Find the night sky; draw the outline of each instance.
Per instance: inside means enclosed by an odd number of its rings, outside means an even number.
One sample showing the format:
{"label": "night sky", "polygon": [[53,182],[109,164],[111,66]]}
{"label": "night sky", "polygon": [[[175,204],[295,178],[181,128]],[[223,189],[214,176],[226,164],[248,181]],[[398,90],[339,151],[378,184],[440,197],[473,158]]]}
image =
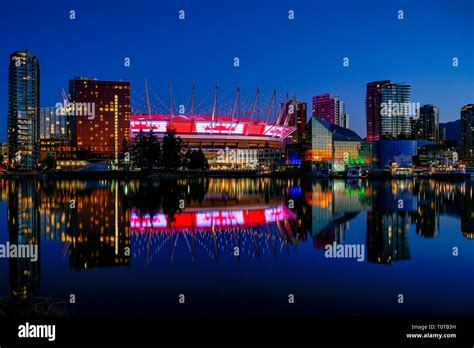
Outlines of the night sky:
{"label": "night sky", "polygon": [[[197,112],[209,112],[212,105],[212,94],[216,80],[220,81],[220,112],[229,111],[237,84],[241,86],[242,108],[249,107],[257,85],[262,91],[262,107],[268,101],[274,87],[282,98],[286,91],[311,105],[311,96],[328,92],[338,94],[345,103],[352,128],[362,136],[366,135],[364,108],[365,84],[370,81],[388,79],[412,84],[412,102],[431,103],[439,106],[441,123],[458,119],[461,105],[474,102],[474,26],[474,1],[371,0],[349,1],[276,0],[226,1],[197,0],[183,1],[90,0],[72,1],[11,1],[3,4],[0,13],[1,44],[0,49],[0,132],[0,141],[5,141],[8,109],[8,58],[13,51],[27,48],[37,54],[40,62],[41,84],[41,106],[52,106],[61,100],[61,88],[68,90],[68,80],[76,76],[96,77],[100,79],[132,81],[132,108],[144,111],[143,80],[147,79],[154,111],[167,113],[169,102],[167,91],[168,81],[172,81],[176,104],[188,105],[193,80],[196,84]],[[76,20],[69,20],[69,10],[76,10]],[[295,10],[295,20],[288,20],[288,10]],[[131,67],[124,67],[124,57],[131,57]],[[348,56],[350,67],[343,67],[341,60]],[[404,10],[404,20],[397,19],[397,10]],[[453,68],[452,57],[459,58],[459,67]],[[185,20],[179,20],[178,11],[185,10]],[[234,67],[234,57],[240,58],[240,67]]]}

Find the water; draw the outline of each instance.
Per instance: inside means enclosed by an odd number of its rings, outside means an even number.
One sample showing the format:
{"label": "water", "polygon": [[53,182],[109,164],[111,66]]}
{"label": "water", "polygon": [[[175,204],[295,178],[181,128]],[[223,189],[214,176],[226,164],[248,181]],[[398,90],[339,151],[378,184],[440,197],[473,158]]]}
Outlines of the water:
{"label": "water", "polygon": [[[126,181],[1,181],[0,222],[0,243],[39,243],[39,260],[36,264],[27,259],[0,259],[0,297],[24,303],[46,297],[58,302],[68,301],[73,293],[76,303],[67,305],[67,311],[76,316],[96,316],[195,317],[285,315],[321,316],[332,315],[406,314],[427,315],[471,315],[474,310],[474,211],[473,184],[439,182],[431,180],[375,181],[326,180],[303,184],[298,180],[254,179],[186,179],[162,182]],[[357,247],[364,252],[358,257],[326,258],[326,245]],[[186,305],[178,303],[182,294]],[[290,296],[294,296],[294,304],[288,304]],[[400,293],[405,303],[398,303]]]}

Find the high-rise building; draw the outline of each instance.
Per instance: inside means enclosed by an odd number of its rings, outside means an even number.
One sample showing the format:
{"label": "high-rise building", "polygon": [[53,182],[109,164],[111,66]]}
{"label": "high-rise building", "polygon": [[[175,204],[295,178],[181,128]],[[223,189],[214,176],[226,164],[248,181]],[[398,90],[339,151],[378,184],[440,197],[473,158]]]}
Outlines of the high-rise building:
{"label": "high-rise building", "polygon": [[0,143],[0,164],[9,162],[8,161],[8,144],[6,143]]}
{"label": "high-rise building", "polygon": [[348,122],[347,115],[345,112],[345,105],[343,101],[339,99],[338,95],[326,93],[326,94],[315,96],[312,99],[312,116],[322,120],[341,127],[348,128]]}
{"label": "high-rise building", "polygon": [[461,158],[469,161],[473,161],[474,157],[474,104],[466,104],[461,109],[461,144],[460,148]]}
{"label": "high-rise building", "polygon": [[344,118],[344,124],[340,126],[343,127],[347,129],[351,128],[350,127],[350,118],[349,114],[345,113]]}
{"label": "high-rise building", "polygon": [[56,108],[52,107],[40,107],[40,139],[64,139],[68,137],[67,130],[68,127],[67,122],[67,117],[56,112]]}
{"label": "high-rise building", "polygon": [[9,96],[8,129],[9,165],[17,170],[33,170],[37,167],[39,152],[39,117],[40,95],[40,80],[39,63],[35,54],[29,51],[17,51],[10,55],[9,72]]}
{"label": "high-rise building", "polygon": [[419,112],[419,117],[413,119],[412,128],[413,137],[416,139],[420,139],[427,140],[435,142],[439,142],[440,140],[439,115],[439,111],[438,107],[428,104],[420,107]]}
{"label": "high-rise building", "polygon": [[367,83],[365,104],[366,112],[367,137],[369,141],[375,141],[383,139],[405,139],[411,137],[411,131],[410,116],[414,116],[413,104],[410,103],[411,85],[406,84],[392,83],[388,80]]}
{"label": "high-rise building", "polygon": [[446,142],[447,138],[446,126],[443,125],[442,127],[440,124],[439,129],[439,139],[440,143],[444,144]]}
{"label": "high-rise building", "polygon": [[61,113],[61,108],[57,107],[44,107],[40,108],[40,115],[39,119],[40,129],[40,152],[39,161],[43,162],[47,157],[52,156],[57,160],[62,159],[74,159],[75,157],[74,149],[71,145],[71,140],[69,130],[68,118],[65,111]]}
{"label": "high-rise building", "polygon": [[130,136],[130,83],[119,81],[105,81],[89,78],[77,77],[69,81],[70,105],[66,112],[69,117],[70,131],[72,139],[78,151],[87,151],[91,157],[112,158],[117,161],[122,149],[124,141],[129,142]]}
{"label": "high-rise building", "polygon": [[381,139],[381,127],[382,129],[381,120],[382,88],[390,84],[389,80],[384,81],[379,81],[367,83],[366,90],[365,108],[366,116],[367,140],[372,141],[377,141]]}

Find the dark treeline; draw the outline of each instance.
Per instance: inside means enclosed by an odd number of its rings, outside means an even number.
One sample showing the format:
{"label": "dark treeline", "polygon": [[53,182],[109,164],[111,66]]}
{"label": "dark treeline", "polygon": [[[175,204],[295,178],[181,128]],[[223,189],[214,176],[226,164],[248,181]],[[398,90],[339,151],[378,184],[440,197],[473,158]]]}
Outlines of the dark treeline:
{"label": "dark treeline", "polygon": [[133,162],[136,167],[145,170],[162,169],[169,170],[186,169],[203,171],[208,169],[209,165],[204,153],[201,149],[195,150],[189,150],[184,152],[181,138],[176,136],[176,132],[172,129],[168,129],[161,143],[156,136],[151,132],[147,133],[140,131],[131,146],[131,153]]}

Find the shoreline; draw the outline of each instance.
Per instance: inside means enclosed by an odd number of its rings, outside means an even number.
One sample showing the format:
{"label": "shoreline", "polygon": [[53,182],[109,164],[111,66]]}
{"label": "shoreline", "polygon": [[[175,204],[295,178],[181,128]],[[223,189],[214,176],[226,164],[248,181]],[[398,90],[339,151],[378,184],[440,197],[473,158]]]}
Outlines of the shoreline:
{"label": "shoreline", "polygon": [[158,179],[205,178],[203,177],[228,178],[241,178],[264,177],[270,177],[272,174],[264,174],[248,171],[223,172],[213,171],[202,172],[198,171],[157,171],[153,172],[131,171],[59,171],[57,172],[11,172],[0,175],[0,179],[5,178],[10,179],[35,178],[44,180],[69,179],[79,179],[84,180],[97,179],[101,180],[106,179]]}
{"label": "shoreline", "polygon": [[157,171],[153,172],[133,171],[59,171],[55,172],[12,172],[0,174],[0,179],[13,179],[13,180],[37,178],[43,180],[110,180],[114,179],[125,180],[135,179],[150,180],[160,180],[198,178],[259,178],[288,179],[301,179],[310,181],[333,180],[367,180],[371,181],[400,180],[411,180],[415,179],[444,181],[455,182],[463,182],[471,180],[471,176],[467,175],[465,177],[417,176],[406,178],[395,178],[388,175],[376,175],[363,178],[346,178],[343,176],[321,177],[313,177],[301,172],[272,172],[264,173],[253,171],[208,171],[204,172],[198,171]]}

